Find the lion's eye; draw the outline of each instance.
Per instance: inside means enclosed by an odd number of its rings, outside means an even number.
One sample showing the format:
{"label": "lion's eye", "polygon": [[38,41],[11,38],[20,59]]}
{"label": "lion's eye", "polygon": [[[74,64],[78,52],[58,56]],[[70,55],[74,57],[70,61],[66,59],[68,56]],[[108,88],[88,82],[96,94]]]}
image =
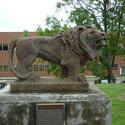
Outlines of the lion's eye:
{"label": "lion's eye", "polygon": [[105,34],[103,37],[103,40],[106,40]]}
{"label": "lion's eye", "polygon": [[90,33],[94,34],[95,33],[96,33],[93,29]]}
{"label": "lion's eye", "polygon": [[101,46],[101,40],[97,40],[99,41],[96,41],[96,46],[99,47]]}
{"label": "lion's eye", "polygon": [[105,39],[106,41],[106,36],[104,32],[102,32],[101,35],[104,41]]}

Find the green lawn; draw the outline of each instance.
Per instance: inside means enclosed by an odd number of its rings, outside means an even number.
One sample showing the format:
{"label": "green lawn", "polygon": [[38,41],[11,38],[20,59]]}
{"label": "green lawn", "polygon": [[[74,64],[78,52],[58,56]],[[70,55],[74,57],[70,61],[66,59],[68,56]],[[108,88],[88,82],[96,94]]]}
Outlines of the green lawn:
{"label": "green lawn", "polygon": [[125,83],[123,84],[111,84],[105,85],[107,84],[103,85],[101,84],[95,85],[100,89],[104,92],[104,93],[108,95],[112,101],[112,125],[125,125]]}

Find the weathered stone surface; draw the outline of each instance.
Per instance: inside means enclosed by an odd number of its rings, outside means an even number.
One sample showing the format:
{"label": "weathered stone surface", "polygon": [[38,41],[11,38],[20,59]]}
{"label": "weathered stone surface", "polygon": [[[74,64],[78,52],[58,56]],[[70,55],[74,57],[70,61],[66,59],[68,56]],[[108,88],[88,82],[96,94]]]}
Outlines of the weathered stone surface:
{"label": "weathered stone surface", "polygon": [[14,81],[10,84],[10,91],[13,93],[33,93],[37,92],[35,93],[48,92],[61,92],[59,91],[68,92],[72,92],[76,91],[79,92],[83,92],[88,91],[89,86],[86,80],[84,83],[76,81],[74,82],[71,80],[66,79],[50,78],[43,78],[39,80],[34,82],[35,81],[22,81],[18,80]]}
{"label": "weathered stone surface", "polygon": [[41,94],[35,93],[24,93],[16,94],[10,93],[10,88],[9,84],[6,88],[0,91],[0,125],[34,125],[36,120],[35,115],[35,104],[50,103],[65,103],[65,115],[66,125],[111,125],[111,109],[112,105],[110,100],[106,95],[96,88],[90,86],[90,88],[88,92],[84,93],[57,93],[39,93]]}
{"label": "weathered stone surface", "polygon": [[[67,78],[72,77],[72,78],[77,77],[74,79],[79,79],[82,81],[86,80],[84,78],[79,76],[81,66],[85,66],[88,60],[94,60],[100,56],[101,56],[101,48],[106,46],[105,35],[105,33],[100,31],[96,29],[91,26],[77,26],[66,31],[50,37],[43,37],[39,36],[33,37],[18,38],[10,42],[8,51],[9,61],[8,65],[9,63],[10,70],[17,78],[21,80],[32,79],[38,79],[38,75],[36,78],[36,76],[32,71],[31,73],[30,67],[33,63],[37,57],[44,59],[47,61],[60,65],[61,69],[60,76],[63,77]],[[16,48],[16,53],[17,59],[18,65],[17,63],[16,68],[14,67],[13,60],[14,48]]]}

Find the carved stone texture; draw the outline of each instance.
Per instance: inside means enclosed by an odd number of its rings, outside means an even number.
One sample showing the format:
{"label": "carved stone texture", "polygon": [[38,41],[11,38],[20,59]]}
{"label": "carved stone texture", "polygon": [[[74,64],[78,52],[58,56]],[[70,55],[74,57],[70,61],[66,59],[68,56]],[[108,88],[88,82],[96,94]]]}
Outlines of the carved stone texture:
{"label": "carved stone texture", "polygon": [[[77,81],[82,81],[83,77],[79,76],[78,73],[79,75],[80,66],[84,66],[88,60],[94,60],[100,56],[100,49],[106,45],[105,38],[105,36],[103,32],[101,32],[90,26],[79,26],[70,29],[65,32],[57,34],[57,35],[50,37],[42,37],[36,36],[38,37],[33,37],[19,38],[14,40],[10,43],[8,53],[9,51],[9,64],[11,71],[17,78],[21,80],[30,79],[37,79],[39,78],[35,76],[33,72],[29,71],[29,68],[35,60],[38,57],[42,58],[48,61],[52,62],[61,66],[61,74],[60,72],[61,77],[70,77]],[[16,69],[14,68],[13,59],[14,49],[16,46],[16,52],[18,63]]]}

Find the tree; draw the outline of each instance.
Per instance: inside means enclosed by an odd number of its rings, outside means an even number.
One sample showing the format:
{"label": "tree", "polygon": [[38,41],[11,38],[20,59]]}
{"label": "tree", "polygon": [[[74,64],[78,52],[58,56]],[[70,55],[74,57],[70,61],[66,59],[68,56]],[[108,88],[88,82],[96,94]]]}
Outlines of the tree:
{"label": "tree", "polygon": [[26,30],[24,30],[24,32],[22,36],[20,37],[26,37],[30,36],[29,32]]}
{"label": "tree", "polygon": [[[60,0],[62,1],[57,3],[57,8],[61,9],[59,8],[65,7],[65,10],[69,10],[68,8],[70,7],[70,13],[69,20],[77,25],[81,25],[90,24],[94,26],[98,29],[102,31],[104,31],[107,36],[106,40],[107,42],[107,47],[102,50],[102,58],[100,59],[101,63],[102,64],[98,64],[98,62],[88,63],[91,65],[88,65],[88,69],[92,69],[94,71],[93,74],[95,74],[95,71],[98,72],[98,71],[102,72],[99,68],[103,70],[106,70],[105,76],[103,76],[106,80],[107,78],[109,83],[114,82],[115,82],[115,78],[113,74],[113,68],[112,68],[114,64],[115,56],[125,54],[124,50],[121,46],[121,44],[124,44],[125,40],[124,38],[125,34],[125,21],[124,17],[125,13],[125,1],[123,0],[113,0],[115,1],[109,0],[83,0]],[[102,79],[102,75],[99,75],[100,79]],[[95,69],[95,65],[97,67],[96,70]],[[98,76],[97,74],[95,75]]]}
{"label": "tree", "polygon": [[43,36],[44,34],[44,32],[40,26],[38,26],[38,28],[36,30],[37,35],[39,36]]}

